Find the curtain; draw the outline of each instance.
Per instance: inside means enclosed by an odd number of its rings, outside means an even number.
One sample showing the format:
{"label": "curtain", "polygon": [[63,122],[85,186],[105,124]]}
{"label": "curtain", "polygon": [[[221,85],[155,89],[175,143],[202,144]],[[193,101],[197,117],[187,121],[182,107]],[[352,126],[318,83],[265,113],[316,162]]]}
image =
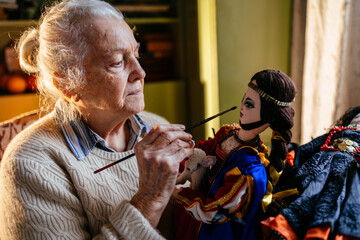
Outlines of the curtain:
{"label": "curtain", "polygon": [[294,0],[293,17],[293,26],[291,58],[291,76],[298,88],[298,92],[294,107],[296,112],[293,142],[304,143],[326,132],[336,119],[340,116],[351,106],[360,105],[360,94],[356,92],[360,90],[360,81],[357,80],[360,75],[360,43],[359,39],[360,33],[360,24],[359,9],[360,1],[352,0]]}

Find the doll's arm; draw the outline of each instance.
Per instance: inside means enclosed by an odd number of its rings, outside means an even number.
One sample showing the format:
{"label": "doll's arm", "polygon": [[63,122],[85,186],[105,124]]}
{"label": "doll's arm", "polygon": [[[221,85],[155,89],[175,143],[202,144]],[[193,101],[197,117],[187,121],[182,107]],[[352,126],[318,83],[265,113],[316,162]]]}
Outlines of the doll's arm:
{"label": "doll's arm", "polygon": [[185,162],[185,167],[183,171],[178,177],[176,183],[177,184],[183,184],[188,180],[192,181],[191,182],[191,188],[197,190],[203,178],[204,178],[207,171],[207,168],[215,164],[216,160],[216,156],[206,156],[206,153],[202,150],[198,148],[195,148],[194,151],[193,155],[188,158]]}

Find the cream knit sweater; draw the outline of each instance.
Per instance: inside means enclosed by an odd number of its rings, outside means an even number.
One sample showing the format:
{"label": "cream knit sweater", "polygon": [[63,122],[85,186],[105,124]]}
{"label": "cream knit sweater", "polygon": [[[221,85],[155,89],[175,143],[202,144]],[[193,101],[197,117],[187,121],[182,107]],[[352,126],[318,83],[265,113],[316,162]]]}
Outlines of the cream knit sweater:
{"label": "cream knit sweater", "polygon": [[[96,175],[93,171],[132,153],[133,151],[113,153],[96,148],[82,161],[77,160],[72,153],[57,126],[52,112],[17,135],[7,148],[1,164],[0,177],[0,240],[15,239],[159,239],[163,238],[129,201],[136,192],[138,187],[138,170],[135,156]],[[141,117],[149,124],[164,123],[164,119],[149,113],[141,113]]]}

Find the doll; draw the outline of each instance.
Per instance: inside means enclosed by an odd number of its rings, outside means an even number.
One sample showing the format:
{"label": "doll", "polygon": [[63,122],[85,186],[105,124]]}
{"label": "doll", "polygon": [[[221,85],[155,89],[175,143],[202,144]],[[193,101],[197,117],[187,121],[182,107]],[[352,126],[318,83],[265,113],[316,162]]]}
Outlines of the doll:
{"label": "doll", "polygon": [[[217,133],[214,138],[198,142],[195,147],[202,149],[208,157],[216,157],[216,162],[207,172],[205,178],[198,189],[188,188],[181,188],[176,197],[179,204],[175,213],[176,239],[256,239],[255,224],[256,214],[261,204],[267,189],[269,180],[273,182],[275,174],[268,174],[272,172],[280,172],[283,168],[287,153],[287,147],[292,135],[290,130],[293,125],[294,110],[290,106],[295,97],[296,91],[295,85],[289,77],[281,71],[269,70],[263,70],[252,77],[241,103],[239,124],[224,125]],[[267,150],[260,139],[259,134],[269,127],[273,130],[271,153],[267,161]]]}
{"label": "doll", "polygon": [[271,217],[262,222],[265,235],[270,239],[360,239],[360,169],[359,165],[360,159],[360,105],[348,110],[335,124],[328,133],[314,139],[308,143],[300,146],[292,142],[290,147],[289,160],[274,190],[274,194],[295,188],[299,191],[300,195],[293,198],[283,200],[285,208],[275,217]]}

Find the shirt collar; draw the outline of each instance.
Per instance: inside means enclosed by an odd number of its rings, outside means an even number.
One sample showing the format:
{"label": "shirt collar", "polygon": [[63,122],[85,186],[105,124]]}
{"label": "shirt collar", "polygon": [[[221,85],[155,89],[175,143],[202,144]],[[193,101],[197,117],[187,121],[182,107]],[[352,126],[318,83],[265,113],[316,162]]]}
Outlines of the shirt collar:
{"label": "shirt collar", "polygon": [[[61,121],[61,111],[59,110],[57,105],[55,108],[55,116],[59,127],[69,147],[75,156],[78,160],[82,160],[89,155],[92,150],[96,147],[100,148],[104,150],[112,152],[117,152],[106,144],[105,140],[87,126],[85,122],[81,120],[74,120],[69,122],[65,122]],[[141,119],[139,115],[133,114],[126,122],[130,129],[130,135],[126,150],[130,150],[134,148],[135,144],[147,134],[151,130],[151,126]]]}

